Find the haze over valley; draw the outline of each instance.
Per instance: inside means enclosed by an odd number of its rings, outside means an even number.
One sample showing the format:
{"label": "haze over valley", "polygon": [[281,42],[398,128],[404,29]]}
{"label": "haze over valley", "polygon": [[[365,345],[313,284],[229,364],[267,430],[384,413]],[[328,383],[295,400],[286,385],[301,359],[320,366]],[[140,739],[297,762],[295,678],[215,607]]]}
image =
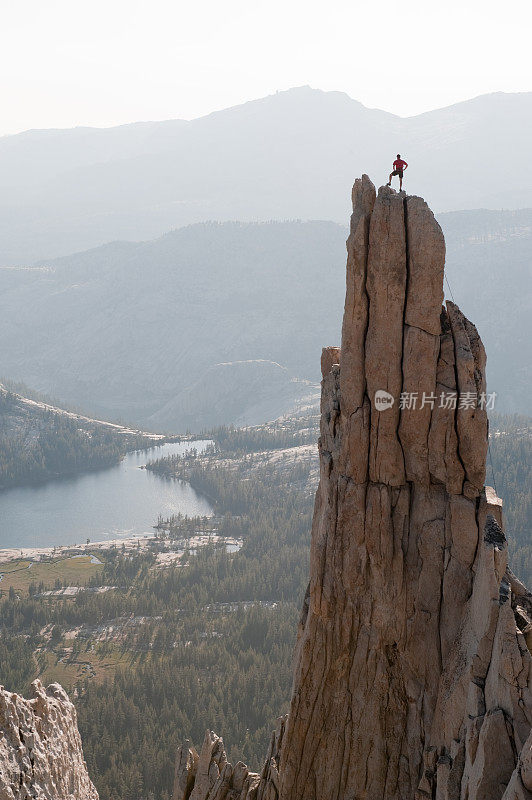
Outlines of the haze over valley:
{"label": "haze over valley", "polygon": [[[106,418],[122,419],[148,429],[177,432],[196,431],[222,424],[259,424],[303,404],[317,401],[319,356],[323,342],[339,341],[344,285],[346,227],[332,222],[317,222],[203,223],[173,231],[158,239],[141,243],[117,242],[28,269],[0,269],[0,373]],[[532,209],[513,212],[482,211],[456,212],[439,216],[447,242],[447,277],[456,301],[475,319],[489,349],[488,378],[490,391],[497,391],[497,410],[529,413],[532,408],[530,281],[532,254]]]}

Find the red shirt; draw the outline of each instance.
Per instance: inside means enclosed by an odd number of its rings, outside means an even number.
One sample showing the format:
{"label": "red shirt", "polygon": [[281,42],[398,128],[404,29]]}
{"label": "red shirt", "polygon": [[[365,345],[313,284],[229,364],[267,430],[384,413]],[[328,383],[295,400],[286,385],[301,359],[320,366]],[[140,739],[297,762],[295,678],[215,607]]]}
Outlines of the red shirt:
{"label": "red shirt", "polygon": [[407,162],[401,159],[396,159],[393,163],[393,168],[396,170],[402,170],[406,167],[408,166]]}

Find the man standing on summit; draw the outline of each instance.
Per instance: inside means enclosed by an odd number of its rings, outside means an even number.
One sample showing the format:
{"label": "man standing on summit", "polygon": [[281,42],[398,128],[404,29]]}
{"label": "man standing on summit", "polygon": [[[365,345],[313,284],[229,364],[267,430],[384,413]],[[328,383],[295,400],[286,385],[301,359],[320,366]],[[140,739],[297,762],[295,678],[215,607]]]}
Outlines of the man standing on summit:
{"label": "man standing on summit", "polygon": [[397,158],[393,163],[393,170],[389,177],[389,181],[387,185],[391,186],[392,177],[398,175],[400,182],[400,192],[402,189],[402,183],[404,170],[409,166],[406,161],[402,160],[400,154],[397,154]]}

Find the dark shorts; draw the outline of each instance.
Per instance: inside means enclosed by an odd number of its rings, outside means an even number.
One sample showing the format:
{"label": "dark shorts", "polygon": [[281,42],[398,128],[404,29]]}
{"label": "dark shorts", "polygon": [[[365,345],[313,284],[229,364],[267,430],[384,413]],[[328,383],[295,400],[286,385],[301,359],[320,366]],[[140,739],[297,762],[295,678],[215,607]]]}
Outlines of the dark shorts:
{"label": "dark shorts", "polygon": [[392,176],[399,176],[402,180],[403,176],[403,171],[402,169],[400,170],[395,170],[392,172]]}

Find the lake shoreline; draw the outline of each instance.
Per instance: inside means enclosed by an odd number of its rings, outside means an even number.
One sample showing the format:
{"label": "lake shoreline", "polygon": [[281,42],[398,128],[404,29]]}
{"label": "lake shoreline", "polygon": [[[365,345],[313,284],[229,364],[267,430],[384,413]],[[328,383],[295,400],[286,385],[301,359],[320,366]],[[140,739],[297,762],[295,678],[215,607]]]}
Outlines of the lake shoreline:
{"label": "lake shoreline", "polygon": [[12,486],[0,491],[0,559],[19,557],[21,551],[29,557],[49,557],[54,551],[59,552],[76,547],[86,549],[88,539],[93,547],[120,546],[124,543],[129,547],[141,540],[153,536],[154,527],[159,517],[169,517],[179,513],[190,516],[212,515],[212,505],[188,484],[167,481],[147,470],[141,469],[147,461],[169,454],[183,454],[194,442],[194,447],[201,449],[207,446],[208,440],[179,437],[179,441],[167,442],[129,452],[117,463],[102,468],[87,470],[60,478],[25,486]]}
{"label": "lake shoreline", "polygon": [[[65,545],[54,547],[6,548],[0,549],[0,565],[22,560],[37,563],[48,561],[59,562],[65,559],[80,556],[90,556],[97,560],[97,553],[114,549],[123,549],[127,552],[142,550],[148,547],[156,539],[155,532],[130,537],[75,545]],[[242,540],[233,536],[221,536],[216,533],[203,534],[198,533],[186,539],[187,545],[192,551],[209,543],[216,544],[221,544],[234,549],[229,552],[241,549]],[[167,551],[158,554],[158,561],[159,565],[169,564],[176,560],[172,557],[180,553],[178,542],[184,541],[176,539],[175,546],[177,551],[172,550],[172,541],[166,541]]]}
{"label": "lake shoreline", "polygon": [[0,564],[18,560],[40,561],[42,559],[56,558],[59,560],[70,555],[90,555],[95,550],[101,551],[125,546],[126,550],[138,547],[139,542],[146,544],[154,538],[155,534],[146,533],[134,536],[91,542],[82,544],[64,545],[53,547],[42,547],[0,548]]}

